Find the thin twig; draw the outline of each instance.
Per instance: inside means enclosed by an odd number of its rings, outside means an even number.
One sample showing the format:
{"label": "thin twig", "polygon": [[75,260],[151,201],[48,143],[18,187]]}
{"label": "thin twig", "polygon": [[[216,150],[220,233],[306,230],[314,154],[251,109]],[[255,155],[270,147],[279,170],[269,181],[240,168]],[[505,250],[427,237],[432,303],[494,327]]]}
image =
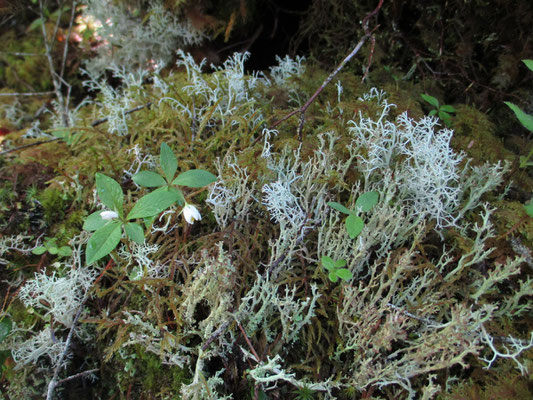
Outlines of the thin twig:
{"label": "thin twig", "polygon": [[46,54],[44,53],[38,53],[20,52],[16,52],[0,51],[0,54],[14,55],[17,56],[46,56]]}
{"label": "thin twig", "polygon": [[261,360],[253,346],[250,341],[248,337],[241,324],[239,323],[238,322],[238,326],[241,332],[242,333],[247,344],[257,361],[258,362],[262,361]]}
{"label": "thin twig", "polygon": [[39,0],[39,10],[41,21],[41,27],[45,49],[46,59],[47,57],[51,77],[61,116],[64,127],[69,127],[68,104],[66,104],[62,91],[62,85],[64,82],[68,88],[69,85],[64,81],[62,76],[58,75],[55,69],[52,57],[52,52],[53,42],[56,37],[62,8],[60,4],[60,13],[57,19],[54,32],[50,43],[48,40],[44,20],[45,22],[43,7],[43,1]]}
{"label": "thin twig", "polygon": [[202,351],[205,351],[214,340],[224,332],[233,320],[233,318],[231,318],[221,325],[209,338],[204,344],[202,347]]}
{"label": "thin twig", "polygon": [[31,143],[20,146],[0,152],[0,155],[4,155],[13,152],[31,147],[52,142],[58,141],[60,139],[58,138],[52,138],[54,139],[45,140]]}
{"label": "thin twig", "polygon": [[65,343],[64,349],[61,354],[55,368],[53,376],[48,385],[46,400],[52,400],[54,391],[56,387],[59,383],[57,379],[61,368],[62,363],[65,358],[68,351],[77,322],[79,319],[85,303],[88,297],[85,298],[80,305],[74,319]]}
{"label": "thin twig", "polygon": [[99,369],[93,369],[85,371],[79,373],[57,381],[57,385],[59,385],[69,381],[72,380],[82,377],[86,375],[90,375],[91,374],[99,371]]}
{"label": "thin twig", "polygon": [[70,35],[71,35],[73,23],[75,15],[75,11],[77,3],[77,1],[73,0],[71,8],[71,14],[67,35],[65,39],[65,43],[63,51],[63,56],[60,74],[60,78],[64,76],[65,67],[68,53]]}
{"label": "thin twig", "polygon": [[300,113],[300,120],[298,130],[298,136],[300,143],[302,140],[302,133],[305,120],[305,113],[311,104],[331,81],[342,69],[359,51],[365,42],[372,37],[372,33],[368,29],[368,20],[372,17],[376,15],[382,6],[384,0],[380,0],[377,7],[363,19],[362,23],[365,34],[359,41],[349,55],[345,57],[343,61],[339,65],[326,79],[322,84],[302,107],[291,112],[280,120],[275,122],[270,128],[274,128],[278,125],[297,113]]}
{"label": "thin twig", "polygon": [[370,50],[367,65],[362,80],[363,83],[366,79],[370,70],[370,65],[371,67],[375,46],[375,37],[371,31],[370,33],[368,26],[368,22],[371,18],[377,14],[379,10],[382,6],[384,0],[380,0],[380,1],[376,9],[369,14],[363,19],[362,23],[365,34],[370,35],[371,46]]}
{"label": "thin twig", "polygon": [[56,92],[52,91],[46,91],[44,92],[26,92],[6,93],[0,93],[0,96],[41,96],[53,94]]}
{"label": "thin twig", "polygon": [[[0,152],[0,155],[4,155],[13,152],[27,148],[43,144],[54,142],[60,140],[60,138],[52,138],[54,139],[45,140],[27,144]],[[138,106],[126,111],[124,114],[126,115],[140,110],[144,108],[148,108],[152,105],[152,101],[145,104]],[[108,117],[93,121],[90,125],[91,127],[95,127],[108,121]],[[72,132],[73,135],[79,132]]]}
{"label": "thin twig", "polygon": [[[127,115],[131,113],[135,112],[144,108],[150,108],[152,104],[152,102],[148,102],[148,103],[133,108],[124,112],[124,115]],[[106,117],[101,119],[93,121],[91,124],[91,128],[96,126],[104,123],[108,121],[109,117]]]}

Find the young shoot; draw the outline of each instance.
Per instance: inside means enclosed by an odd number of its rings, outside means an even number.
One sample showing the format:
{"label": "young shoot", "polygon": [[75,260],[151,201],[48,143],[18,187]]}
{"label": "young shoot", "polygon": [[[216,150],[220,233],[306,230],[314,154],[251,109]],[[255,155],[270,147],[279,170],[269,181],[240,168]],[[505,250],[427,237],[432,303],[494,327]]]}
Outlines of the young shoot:
{"label": "young shoot", "polygon": [[377,204],[379,197],[378,191],[371,191],[361,194],[357,199],[355,205],[355,210],[351,210],[336,202],[327,202],[328,205],[336,210],[348,215],[345,221],[345,225],[348,233],[351,239],[355,239],[362,231],[364,227],[364,221],[359,215],[360,212],[365,212],[369,211]]}

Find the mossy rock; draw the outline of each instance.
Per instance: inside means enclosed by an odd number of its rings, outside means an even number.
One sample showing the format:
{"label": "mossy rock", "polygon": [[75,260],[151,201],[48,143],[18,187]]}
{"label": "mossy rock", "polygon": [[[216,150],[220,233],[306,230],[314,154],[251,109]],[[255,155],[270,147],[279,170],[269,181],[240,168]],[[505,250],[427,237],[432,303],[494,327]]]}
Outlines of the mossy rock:
{"label": "mossy rock", "polygon": [[453,121],[453,128],[455,132],[452,142],[456,149],[466,152],[469,158],[472,158],[475,164],[482,164],[486,162],[495,163],[502,160],[513,161],[516,157],[513,153],[505,148],[503,140],[495,135],[495,127],[487,115],[478,110],[472,106],[462,105],[456,107],[456,115]]}

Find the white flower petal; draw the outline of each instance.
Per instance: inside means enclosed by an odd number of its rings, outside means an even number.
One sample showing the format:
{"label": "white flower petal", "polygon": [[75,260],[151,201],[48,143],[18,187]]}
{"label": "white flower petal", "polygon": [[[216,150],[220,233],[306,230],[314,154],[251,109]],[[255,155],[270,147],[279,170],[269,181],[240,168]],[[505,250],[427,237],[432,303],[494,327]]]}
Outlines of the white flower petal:
{"label": "white flower petal", "polygon": [[101,218],[105,220],[110,220],[114,219],[118,217],[118,213],[117,213],[114,211],[104,211],[100,213]]}
{"label": "white flower petal", "polygon": [[187,203],[183,209],[183,214],[185,219],[189,224],[193,224],[195,220],[201,220],[201,215],[197,208],[195,206],[188,204]]}

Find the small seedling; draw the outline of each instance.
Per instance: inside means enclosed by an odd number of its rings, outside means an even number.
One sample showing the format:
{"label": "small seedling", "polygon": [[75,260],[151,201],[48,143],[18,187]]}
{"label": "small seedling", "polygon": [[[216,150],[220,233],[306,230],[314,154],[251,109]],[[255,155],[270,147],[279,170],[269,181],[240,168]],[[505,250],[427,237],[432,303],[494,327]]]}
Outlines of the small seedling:
{"label": "small seedling", "polygon": [[56,243],[56,238],[46,238],[42,246],[35,247],[31,252],[36,255],[41,255],[47,252],[53,255],[57,255],[61,257],[69,257],[72,253],[72,249],[68,246],[64,246],[58,247]]}
{"label": "small seedling", "polygon": [[355,239],[362,231],[364,227],[364,222],[359,215],[360,212],[365,212],[369,211],[377,204],[379,197],[378,191],[371,191],[362,194],[356,199],[355,210],[351,210],[336,202],[327,202],[328,205],[336,210],[348,215],[345,221],[345,225],[348,233],[351,239]]}
{"label": "small seedling", "polygon": [[429,113],[430,116],[438,115],[439,118],[445,123],[447,127],[450,127],[452,123],[451,120],[451,113],[455,113],[456,111],[454,107],[450,105],[439,105],[439,101],[434,97],[430,95],[425,94],[421,94],[421,96],[424,100],[436,108],[432,110]]}
{"label": "small seedling", "polygon": [[296,397],[295,396],[295,400],[314,400],[315,398],[315,391],[306,386],[302,386],[294,390],[293,393]]}
{"label": "small seedling", "polygon": [[346,261],[341,259],[341,260],[334,261],[333,259],[327,256],[322,256],[321,261],[324,268],[329,272],[328,275],[329,279],[335,284],[339,278],[347,282],[351,280],[353,276],[351,271],[343,267],[346,265]]}

